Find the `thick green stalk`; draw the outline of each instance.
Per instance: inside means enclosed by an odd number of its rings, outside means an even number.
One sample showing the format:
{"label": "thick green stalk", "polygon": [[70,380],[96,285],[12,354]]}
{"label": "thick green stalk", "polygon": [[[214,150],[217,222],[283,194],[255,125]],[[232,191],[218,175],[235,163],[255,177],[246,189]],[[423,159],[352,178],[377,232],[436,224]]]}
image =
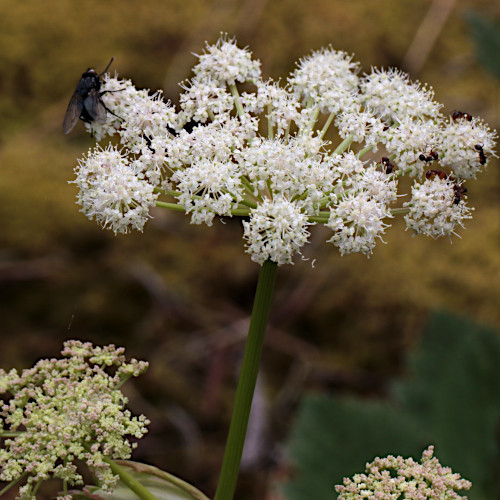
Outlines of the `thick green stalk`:
{"label": "thick green stalk", "polygon": [[259,367],[274,286],[277,268],[277,264],[268,260],[261,267],[245,349],[240,372],[234,407],[219,480],[214,500],[232,500],[236,486],[246,433]]}

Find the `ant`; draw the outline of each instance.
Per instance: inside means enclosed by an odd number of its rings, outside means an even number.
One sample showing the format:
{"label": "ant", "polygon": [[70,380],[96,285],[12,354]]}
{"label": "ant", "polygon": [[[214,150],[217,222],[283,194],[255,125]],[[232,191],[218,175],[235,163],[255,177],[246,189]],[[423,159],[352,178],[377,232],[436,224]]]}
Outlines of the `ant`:
{"label": "ant", "polygon": [[471,121],[472,121],[473,116],[468,113],[457,110],[455,110],[452,115],[453,122],[454,121],[456,121],[460,119],[464,119],[470,122]]}
{"label": "ant", "polygon": [[419,155],[419,160],[427,163],[430,162],[435,161],[439,159],[439,157],[438,153],[431,149],[429,155],[427,156],[424,154],[423,153]]}
{"label": "ant", "polygon": [[483,149],[483,146],[479,144],[477,144],[474,146],[477,151],[478,151],[479,155],[479,161],[481,165],[484,165],[486,162],[486,156]]}
{"label": "ant", "polygon": [[467,192],[467,188],[461,185],[455,184],[453,188],[454,190],[454,198],[453,203],[457,205],[458,205],[463,198],[464,196]]}
{"label": "ant", "polygon": [[388,157],[382,157],[381,162],[385,171],[386,174],[388,174],[392,173],[394,169],[394,165],[393,165]]}
{"label": "ant", "polygon": [[426,179],[433,179],[437,176],[440,179],[445,179],[448,177],[446,172],[442,170],[428,170],[425,174]]}

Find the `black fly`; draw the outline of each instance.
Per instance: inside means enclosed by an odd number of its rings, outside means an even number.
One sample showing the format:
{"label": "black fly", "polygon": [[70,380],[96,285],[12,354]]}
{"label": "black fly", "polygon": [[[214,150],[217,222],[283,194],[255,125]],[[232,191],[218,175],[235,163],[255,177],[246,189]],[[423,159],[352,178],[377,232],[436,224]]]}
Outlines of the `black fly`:
{"label": "black fly", "polygon": [[99,123],[106,123],[107,111],[114,115],[114,113],[106,107],[102,100],[102,96],[107,92],[100,92],[101,83],[100,78],[108,69],[113,61],[112,57],[105,70],[99,74],[93,68],[89,68],[82,76],[74,93],[71,98],[67,108],[63,123],[63,131],[66,135],[72,130],[79,118],[83,121],[89,123],[95,121]]}

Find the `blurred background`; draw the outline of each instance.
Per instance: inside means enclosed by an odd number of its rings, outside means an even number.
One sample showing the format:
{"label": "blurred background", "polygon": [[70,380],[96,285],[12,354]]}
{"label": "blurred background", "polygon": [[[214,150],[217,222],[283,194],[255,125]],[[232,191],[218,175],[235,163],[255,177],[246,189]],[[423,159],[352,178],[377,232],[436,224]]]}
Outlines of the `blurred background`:
{"label": "blurred background", "polygon": [[[145,413],[153,423],[133,458],[164,468],[213,495],[222,457],[242,350],[259,267],[244,252],[240,222],[217,223],[211,228],[190,225],[186,215],[157,210],[143,233],[117,237],[84,218],[75,202],[76,188],[70,183],[77,160],[94,144],[81,123],[66,137],[60,128],[67,104],[83,71],[92,66],[102,72],[112,55],[115,59],[110,70],[132,79],[138,88],[162,89],[175,104],[181,81],[187,78],[205,41],[214,42],[225,31],[262,61],[263,75],[285,79],[299,58],[326,45],[354,54],[363,68],[397,66],[433,87],[445,114],[458,109],[483,118],[493,128],[500,130],[499,3],[488,0],[308,0],[291,0],[87,1],[53,0],[49,2],[0,0],[0,326],[0,365],[6,369],[30,367],[38,358],[57,356],[65,339],[75,338],[124,346],[129,356],[150,361],[150,371],[126,387],[133,411]],[[237,499],[282,498],[280,484],[297,473],[287,454],[287,443],[303,396],[307,391],[382,401],[390,381],[407,373],[407,361],[433,311],[441,310],[500,331],[500,165],[496,158],[485,173],[469,184],[469,203],[477,209],[458,238],[437,240],[412,236],[397,220],[369,260],[360,254],[341,258],[318,227],[304,253],[308,259],[280,269]]]}

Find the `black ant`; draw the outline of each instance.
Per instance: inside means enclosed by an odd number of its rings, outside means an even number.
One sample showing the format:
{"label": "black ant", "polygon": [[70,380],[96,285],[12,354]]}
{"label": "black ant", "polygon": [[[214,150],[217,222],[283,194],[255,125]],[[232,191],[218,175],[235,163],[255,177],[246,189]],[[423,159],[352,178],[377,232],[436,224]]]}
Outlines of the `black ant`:
{"label": "black ant", "polygon": [[461,185],[455,184],[453,188],[454,190],[454,198],[453,203],[457,205],[458,205],[464,196],[467,192],[467,188]]}
{"label": "black ant", "polygon": [[393,165],[388,157],[382,157],[381,162],[385,171],[386,174],[388,174],[392,173],[394,169],[394,165]]}
{"label": "black ant", "polygon": [[470,122],[471,121],[472,121],[473,116],[468,113],[457,110],[455,110],[452,115],[453,122],[454,121],[456,121],[460,119],[464,119]]}
{"label": "black ant", "polygon": [[419,155],[419,160],[427,163],[438,160],[439,158],[439,154],[431,149],[428,156],[427,156],[424,154],[423,153]]}
{"label": "black ant", "polygon": [[477,144],[474,146],[477,151],[478,151],[479,155],[479,161],[481,165],[484,165],[486,162],[486,156],[483,149],[483,146],[479,144]]}
{"label": "black ant", "polygon": [[448,176],[446,172],[442,170],[428,170],[425,174],[426,179],[433,179],[436,177],[438,177],[440,179],[446,179]]}

